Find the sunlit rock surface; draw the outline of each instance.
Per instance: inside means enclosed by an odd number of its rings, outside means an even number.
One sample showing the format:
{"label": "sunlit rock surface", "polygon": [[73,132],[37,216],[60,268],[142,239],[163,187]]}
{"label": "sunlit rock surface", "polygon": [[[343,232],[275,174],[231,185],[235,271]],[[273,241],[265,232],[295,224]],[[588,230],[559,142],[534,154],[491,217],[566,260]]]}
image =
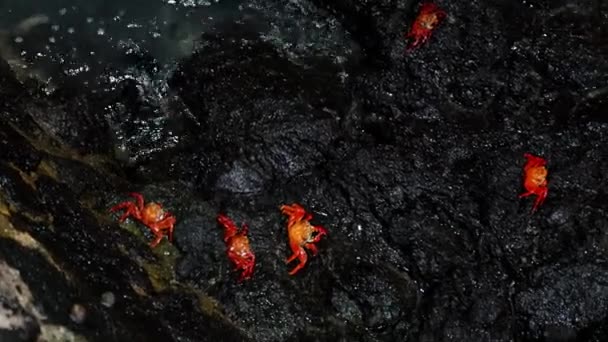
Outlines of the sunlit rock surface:
{"label": "sunlit rock surface", "polygon": [[[608,6],[600,1],[437,2],[449,15],[426,44],[406,55],[404,35],[417,13],[417,4],[394,1],[162,1],[102,6],[100,2],[59,6],[50,2],[32,9],[10,0],[0,6],[0,183],[0,341],[604,341],[608,335],[607,243],[608,217],[608,105]],[[319,251],[296,276],[289,276],[287,233],[278,205],[299,202],[314,214],[312,223],[324,226],[330,234],[318,244]],[[107,209],[134,191],[143,193],[146,200],[160,202],[177,217],[174,243],[164,242],[150,250],[151,232],[131,219],[120,225]],[[253,279],[240,285],[227,257],[216,215],[224,211],[239,224],[246,221],[257,262]],[[538,212],[530,215],[533,199],[520,199],[525,151],[548,159],[549,196]]]}

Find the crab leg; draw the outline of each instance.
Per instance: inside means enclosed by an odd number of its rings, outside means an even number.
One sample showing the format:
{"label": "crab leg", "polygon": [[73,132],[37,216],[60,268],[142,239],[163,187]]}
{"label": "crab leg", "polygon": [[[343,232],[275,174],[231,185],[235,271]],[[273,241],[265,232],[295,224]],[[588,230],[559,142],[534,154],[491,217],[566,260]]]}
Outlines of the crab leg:
{"label": "crab leg", "polygon": [[293,242],[290,242],[290,247],[293,253],[286,261],[286,263],[290,263],[296,259],[297,258],[299,258],[299,255],[303,253],[306,254],[304,250],[299,243],[300,242],[295,241],[291,241]]}
{"label": "crab leg", "polygon": [[527,160],[527,164],[526,167],[528,168],[532,168],[546,165],[546,161],[542,158],[533,155],[529,153],[525,153],[524,156]]}
{"label": "crab leg", "polygon": [[292,226],[294,223],[303,219],[308,220],[312,219],[311,215],[306,213],[306,211],[299,205],[295,203],[291,205],[282,205],[280,208],[283,214],[289,216],[288,221],[288,226]]}
{"label": "crab leg", "polygon": [[145,210],[144,209],[144,202],[143,195],[139,193],[134,192],[129,194],[132,197],[136,199],[137,204],[137,208],[141,211]]}
{"label": "crab leg", "polygon": [[121,216],[120,215],[119,222],[123,222],[130,216],[134,216],[135,218],[139,218],[140,211],[138,209],[132,202],[123,202],[118,204],[114,206],[109,209],[110,212],[114,212],[122,209],[126,209],[126,210]]}
{"label": "crab leg", "polygon": [[537,199],[536,197],[535,203],[533,208],[533,212],[537,210],[538,208],[544,201],[547,196],[548,192],[545,187],[540,193],[539,192]]}
{"label": "crab leg", "polygon": [[238,265],[237,269],[242,269],[242,271],[241,275],[238,282],[242,282],[244,280],[251,278],[251,276],[253,272],[255,262],[255,258],[253,254],[252,253],[248,253],[244,258]]}
{"label": "crab leg", "polygon": [[517,196],[520,198],[527,197],[535,194],[534,191],[528,191],[519,195]]}
{"label": "crab leg", "polygon": [[248,234],[248,230],[249,228],[247,224],[243,222],[240,234],[242,235],[246,235]]}
{"label": "crab leg", "polygon": [[160,242],[161,241],[163,236],[162,233],[158,232],[155,232],[155,239],[148,245],[153,248],[157,246]]}
{"label": "crab leg", "polygon": [[154,233],[156,235],[160,235],[160,238],[162,238],[162,231],[164,230],[168,230],[168,237],[169,241],[173,241],[173,231],[175,222],[175,218],[173,216],[169,216],[162,220],[153,224],[150,224],[149,227]]}
{"label": "crab leg", "polygon": [[313,256],[316,256],[318,253],[318,249],[315,245],[311,243],[307,243],[307,244],[303,245],[312,252]]}
{"label": "crab leg", "polygon": [[305,266],[308,257],[304,249],[303,248],[299,248],[298,252],[296,253],[291,257],[290,256],[291,261],[297,257],[299,260],[299,264],[293,269],[289,272],[290,275],[294,275],[296,273]]}
{"label": "crab leg", "polygon": [[219,214],[217,218],[217,220],[224,228],[224,240],[226,243],[229,239],[237,234],[238,229],[237,227],[231,219],[225,215]]}
{"label": "crab leg", "polygon": [[245,267],[241,276],[241,281],[247,279],[251,278],[251,276],[253,273],[255,261],[255,259],[252,254],[249,260],[249,261]]}

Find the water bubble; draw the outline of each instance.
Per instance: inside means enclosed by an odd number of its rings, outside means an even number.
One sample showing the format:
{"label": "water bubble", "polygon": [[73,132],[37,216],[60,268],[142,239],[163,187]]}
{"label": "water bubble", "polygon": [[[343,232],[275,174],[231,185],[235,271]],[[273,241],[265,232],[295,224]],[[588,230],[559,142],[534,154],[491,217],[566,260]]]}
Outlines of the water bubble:
{"label": "water bubble", "polygon": [[108,291],[108,292],[103,293],[101,297],[101,304],[106,307],[108,308],[112,307],[115,303],[115,295],[111,292]]}

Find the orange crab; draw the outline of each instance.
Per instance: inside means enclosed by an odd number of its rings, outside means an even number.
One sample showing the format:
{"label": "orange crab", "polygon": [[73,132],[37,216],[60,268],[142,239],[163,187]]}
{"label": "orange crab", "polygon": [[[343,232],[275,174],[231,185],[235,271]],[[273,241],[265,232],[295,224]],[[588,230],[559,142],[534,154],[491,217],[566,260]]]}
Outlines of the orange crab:
{"label": "orange crab", "polygon": [[144,207],[144,200],[142,195],[138,193],[130,193],[129,196],[136,198],[136,203],[129,201],[122,202],[110,208],[110,212],[112,212],[123,209],[127,209],[119,219],[119,222],[124,222],[129,216],[133,216],[137,220],[147,226],[155,236],[155,239],[149,244],[152,248],[156,247],[160,242],[164,235],[168,235],[169,242],[173,240],[173,232],[176,219],[170,212],[164,210],[160,204],[153,202],[149,202]]}
{"label": "orange crab", "polygon": [[251,249],[248,237],[247,238],[248,228],[247,224],[243,224],[240,232],[235,224],[227,215],[219,214],[217,218],[218,223],[224,227],[224,242],[226,242],[228,258],[233,262],[236,267],[235,270],[243,270],[238,281],[241,282],[244,280],[250,279],[253,273],[255,264],[255,256]]}
{"label": "orange crab", "polygon": [[548,173],[546,166],[545,168],[546,162],[542,157],[535,156],[529,153],[525,153],[524,156],[527,160],[524,166],[524,187],[527,191],[519,195],[519,198],[526,197],[532,195],[537,195],[532,211],[532,212],[536,211],[546,198],[548,193],[547,182],[546,178]]}
{"label": "orange crab", "polygon": [[426,42],[431,35],[433,31],[442,20],[447,17],[447,13],[439,8],[436,4],[428,2],[422,4],[418,15],[411,27],[410,30],[406,36],[406,39],[410,38],[414,39],[407,47],[406,51],[409,51]]}
{"label": "orange crab", "polygon": [[293,275],[305,266],[308,256],[304,248],[309,249],[315,256],[319,251],[314,244],[320,241],[321,237],[327,234],[327,230],[320,226],[312,226],[309,221],[313,218],[312,214],[306,212],[304,208],[298,204],[294,204],[288,205],[283,205],[279,208],[283,214],[288,216],[288,223],[287,223],[289,242],[293,255],[286,260],[287,264],[298,258],[300,263],[288,274]]}

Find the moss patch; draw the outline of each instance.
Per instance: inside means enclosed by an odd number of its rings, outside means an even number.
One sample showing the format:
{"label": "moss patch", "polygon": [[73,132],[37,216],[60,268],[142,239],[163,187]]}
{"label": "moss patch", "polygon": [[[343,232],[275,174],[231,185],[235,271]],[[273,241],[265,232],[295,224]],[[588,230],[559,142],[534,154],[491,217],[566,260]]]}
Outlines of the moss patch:
{"label": "moss patch", "polygon": [[36,173],[40,175],[45,175],[51,178],[56,180],[58,179],[57,172],[56,168],[53,162],[45,160],[42,160],[39,164]]}
{"label": "moss patch", "polygon": [[180,255],[178,250],[169,242],[165,238],[157,247],[152,250],[156,257],[157,262],[153,263],[145,262],[140,265],[146,270],[153,287],[155,291],[160,292],[170,287],[175,284],[175,265],[177,260]]}
{"label": "moss patch", "polygon": [[41,254],[47,261],[50,264],[58,271],[64,274],[68,280],[70,279],[69,275],[56,263],[54,259],[45,247],[32,237],[29,233],[17,230],[12,224],[9,219],[10,217],[10,212],[6,204],[0,200],[0,237],[7,238],[13,240],[23,247],[34,250]]}

